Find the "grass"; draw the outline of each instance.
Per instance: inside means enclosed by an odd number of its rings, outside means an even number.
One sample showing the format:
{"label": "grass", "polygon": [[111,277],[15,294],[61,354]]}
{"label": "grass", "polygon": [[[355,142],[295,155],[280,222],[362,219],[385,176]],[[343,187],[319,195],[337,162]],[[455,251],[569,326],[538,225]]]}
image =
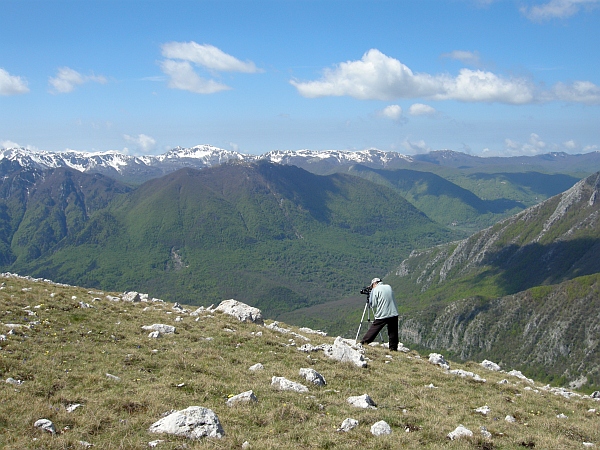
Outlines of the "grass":
{"label": "grass", "polygon": [[[321,352],[307,354],[296,349],[304,340],[253,324],[243,323],[220,313],[202,313],[196,317],[176,312],[171,303],[133,303],[109,301],[103,292],[8,276],[0,291],[0,333],[7,336],[0,344],[0,377],[24,381],[19,385],[0,383],[0,449],[83,449],[82,440],[98,449],[146,449],[150,441],[161,439],[158,449],[234,449],[248,441],[253,449],[293,449],[420,448],[439,449],[582,448],[585,441],[600,444],[600,414],[590,409],[600,410],[600,403],[585,397],[564,398],[503,373],[487,371],[477,363],[451,363],[453,369],[462,368],[488,379],[484,384],[447,373],[416,352],[392,354],[382,347],[367,347],[368,368],[360,368],[331,360]],[[194,441],[167,435],[150,434],[147,429],[166,412],[191,406],[211,408],[219,417],[225,432],[225,438]],[[299,375],[300,368],[312,367],[327,379],[326,387],[309,386],[309,394],[276,391],[270,385],[272,376],[280,376],[308,385]],[[153,340],[141,326],[162,323],[176,326],[176,333]],[[367,393],[377,404],[377,410],[360,410],[348,404],[346,398]],[[225,405],[229,397],[252,389],[259,402],[231,407]],[[445,436],[461,424],[473,431],[474,437],[450,442]],[[370,432],[371,424],[384,419],[394,431],[390,436],[375,437]],[[58,431],[54,436],[33,427],[34,422],[43,418],[53,421]],[[334,338],[302,333],[296,328],[280,324],[308,337],[311,344],[332,343]],[[336,431],[346,417],[359,420],[358,427],[346,433]],[[11,335],[6,324],[24,324],[37,323],[30,328],[15,328]],[[473,411],[486,404],[492,409],[487,417]],[[251,372],[247,368],[259,362],[265,366],[263,371]],[[485,440],[479,430],[484,425],[493,436]],[[516,424],[504,421],[507,414],[516,417]],[[68,406],[79,402],[82,406],[68,413]],[[106,373],[120,377],[119,382],[107,377]],[[80,301],[94,307],[82,309]],[[565,420],[555,417],[562,413],[569,417]],[[497,384],[506,377],[510,384]]]}

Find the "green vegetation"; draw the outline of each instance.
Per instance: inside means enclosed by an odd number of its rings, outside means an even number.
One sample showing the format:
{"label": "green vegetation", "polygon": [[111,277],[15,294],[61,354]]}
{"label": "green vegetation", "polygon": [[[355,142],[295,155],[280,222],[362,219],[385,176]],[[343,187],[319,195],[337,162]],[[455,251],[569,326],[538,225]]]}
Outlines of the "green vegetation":
{"label": "green vegetation", "polygon": [[[150,441],[163,440],[157,447],[164,450],[240,448],[245,440],[257,449],[396,448],[463,449],[538,448],[551,449],[580,448],[583,442],[600,443],[598,403],[580,396],[566,399],[503,373],[487,371],[475,362],[451,363],[451,368],[468,370],[488,380],[483,384],[447,373],[416,352],[391,354],[382,348],[366,348],[367,369],[333,361],[320,352],[305,354],[290,342],[290,336],[218,313],[191,316],[175,312],[170,303],[134,303],[109,301],[106,293],[10,277],[3,280],[0,292],[0,323],[30,325],[16,328],[0,345],[0,377],[23,381],[20,385],[0,383],[0,447],[6,450],[83,448],[84,441],[99,449],[146,449]],[[167,412],[200,405],[216,412],[226,434],[222,439],[204,439],[197,441],[166,435],[150,434],[147,429]],[[300,368],[312,367],[326,378],[326,387],[309,386],[309,394],[276,391],[270,385],[272,376],[280,376],[308,385],[299,375]],[[153,339],[140,327],[157,323],[176,325],[176,334]],[[364,410],[348,405],[346,398],[367,393],[377,403],[377,410]],[[258,398],[258,403],[227,407],[226,399],[251,389]],[[383,419],[392,427],[392,435],[376,437],[370,433],[370,426]],[[451,441],[445,436],[461,424],[473,431],[474,437]],[[41,418],[52,420],[57,430],[56,436],[34,428],[33,424]],[[335,432],[346,418],[358,419],[360,425],[347,433]],[[311,345],[332,344],[333,338],[310,334]],[[487,404],[492,411],[485,417],[474,410]],[[252,372],[247,369],[260,361],[265,370]],[[479,429],[484,426],[492,435],[485,439]],[[68,405],[81,404],[73,412],[67,412]],[[503,420],[509,415],[516,419],[515,424]],[[92,308],[82,308],[79,302],[88,303]],[[505,378],[509,384],[497,384]],[[295,339],[298,346],[305,342]]]}

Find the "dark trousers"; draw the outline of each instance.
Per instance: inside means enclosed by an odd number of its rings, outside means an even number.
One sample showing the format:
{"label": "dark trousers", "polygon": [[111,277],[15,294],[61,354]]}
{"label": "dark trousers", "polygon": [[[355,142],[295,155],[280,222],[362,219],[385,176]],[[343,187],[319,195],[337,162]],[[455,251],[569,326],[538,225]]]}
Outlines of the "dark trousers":
{"label": "dark trousers", "polygon": [[361,344],[368,344],[374,341],[381,330],[387,325],[387,328],[389,340],[389,349],[392,351],[397,351],[399,339],[398,334],[398,316],[389,317],[380,319],[375,319],[361,340]]}

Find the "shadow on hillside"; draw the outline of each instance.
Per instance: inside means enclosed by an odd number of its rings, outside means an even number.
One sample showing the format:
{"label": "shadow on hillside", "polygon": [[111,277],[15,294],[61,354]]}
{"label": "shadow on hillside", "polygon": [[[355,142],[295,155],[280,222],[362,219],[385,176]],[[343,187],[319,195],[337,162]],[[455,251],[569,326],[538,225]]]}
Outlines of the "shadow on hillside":
{"label": "shadow on hillside", "polygon": [[500,178],[504,178],[512,184],[528,188],[533,192],[546,197],[551,197],[561,193],[571,188],[580,179],[572,176],[561,174],[547,174],[536,172],[527,172],[523,173],[475,173],[469,176],[487,181]]}
{"label": "shadow on hillside", "polygon": [[441,196],[457,200],[466,205],[474,209],[479,214],[484,214],[488,213],[501,214],[512,210],[516,208],[523,209],[527,206],[521,202],[504,198],[492,200],[483,200],[472,192],[453,183],[433,173],[402,169],[390,171],[391,170],[377,170],[373,169],[374,172],[400,190],[410,192],[417,199],[421,197],[430,196],[440,198]]}
{"label": "shadow on hillside", "polygon": [[556,284],[577,277],[600,272],[600,238],[589,237],[563,241],[554,242],[548,245],[542,245],[538,243],[522,246],[512,245],[504,248],[499,252],[488,255],[483,261],[483,265],[491,266],[493,274],[497,274],[499,286],[505,294],[511,294],[541,285]]}

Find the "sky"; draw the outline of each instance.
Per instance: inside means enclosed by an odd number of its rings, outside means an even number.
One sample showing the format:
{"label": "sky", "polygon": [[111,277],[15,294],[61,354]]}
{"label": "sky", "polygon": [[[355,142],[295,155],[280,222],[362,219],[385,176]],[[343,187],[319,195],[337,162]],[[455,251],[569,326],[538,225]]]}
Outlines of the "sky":
{"label": "sky", "polygon": [[179,146],[210,145],[247,154],[260,154],[274,150],[363,150],[373,148],[409,155],[447,149],[479,156],[533,155],[558,151],[576,154],[600,150],[600,0],[214,0],[0,0],[0,148],[20,147],[53,152],[72,150],[87,152],[117,151],[131,155],[157,155]]}

